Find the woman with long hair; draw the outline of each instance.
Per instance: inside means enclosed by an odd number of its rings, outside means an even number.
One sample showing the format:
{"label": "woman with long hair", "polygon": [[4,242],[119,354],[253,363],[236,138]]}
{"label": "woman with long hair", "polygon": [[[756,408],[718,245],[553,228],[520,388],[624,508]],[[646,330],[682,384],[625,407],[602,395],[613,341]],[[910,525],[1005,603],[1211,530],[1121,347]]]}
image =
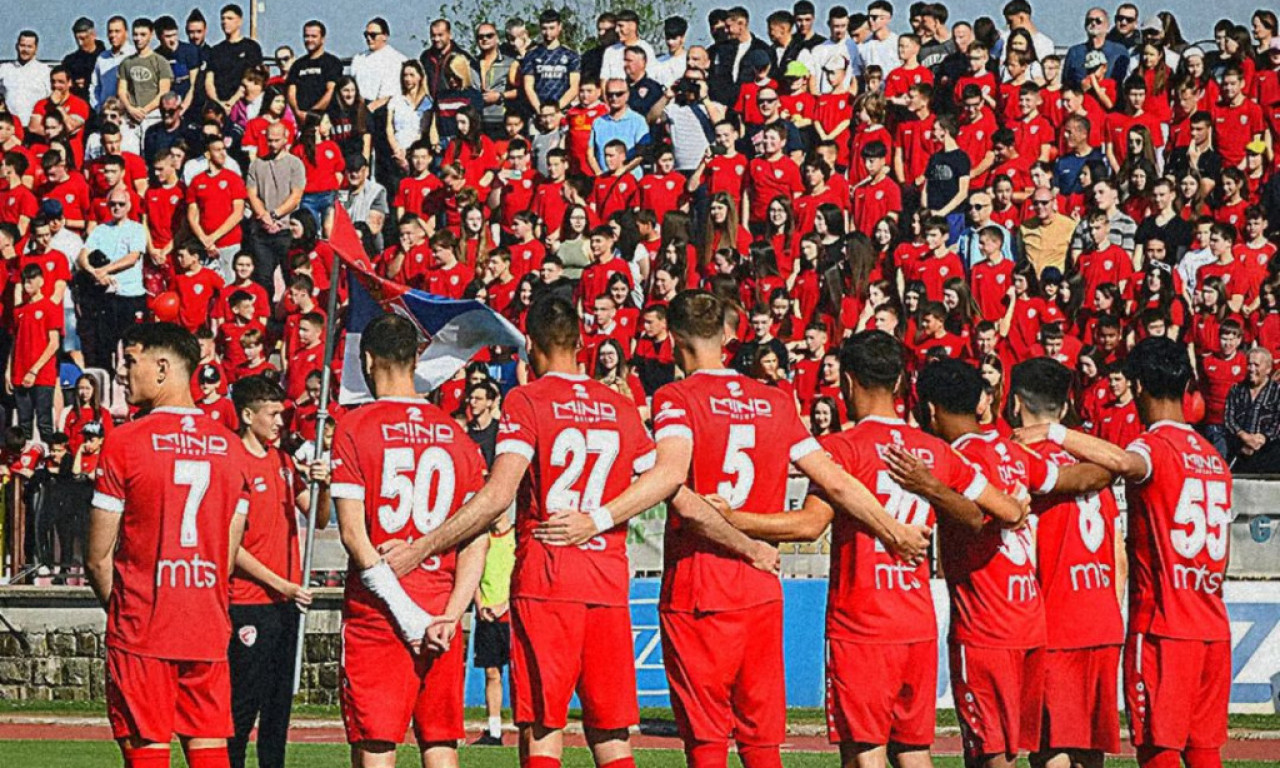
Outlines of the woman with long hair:
{"label": "woman with long hair", "polygon": [[367,162],[372,162],[372,137],[373,120],[359,91],[357,81],[352,76],[343,76],[338,80],[334,97],[329,109],[329,117],[332,124],[331,139],[338,144],[345,156],[361,155]]}
{"label": "woman with long hair", "polygon": [[813,232],[820,236],[823,247],[823,254],[819,262],[819,270],[823,271],[841,262],[844,258],[845,214],[838,206],[832,203],[823,203],[817,208],[814,218]]}
{"label": "woman with long hair", "polygon": [[811,233],[799,239],[797,263],[799,267],[795,282],[790,286],[791,294],[795,300],[797,316],[802,326],[806,326],[816,320],[817,310],[821,302],[821,280],[817,268],[822,251],[821,237]]}
{"label": "woman with long hair", "polygon": [[105,438],[115,427],[111,414],[102,404],[99,382],[93,375],[83,374],[76,380],[74,402],[63,410],[63,422],[61,430],[69,438],[68,451],[73,455],[84,442],[83,432],[85,425],[96,422],[102,425],[102,434]]}
{"label": "woman with long hair", "polygon": [[489,186],[500,165],[500,161],[491,139],[483,133],[480,113],[475,107],[468,105],[459,110],[454,118],[456,125],[457,133],[447,144],[443,153],[443,164],[459,163],[464,167],[468,186],[480,188]]}
{"label": "woman with long hair", "polygon": [[797,255],[800,234],[797,229],[791,198],[785,195],[779,195],[770,201],[767,211],[765,227],[763,237],[771,246],[777,259],[779,272],[786,278],[788,286],[793,285],[799,270]]}
{"label": "woman with long hair", "polygon": [[840,411],[834,398],[827,396],[819,396],[814,398],[810,406],[809,417],[810,432],[816,438],[839,433],[843,428],[840,416]]}
{"label": "woman with long hair", "polygon": [[637,304],[636,298],[626,277],[620,273],[613,273],[606,282],[606,291],[615,302],[616,310],[614,321],[628,339],[638,334],[640,310]]}
{"label": "woman with long hair", "polygon": [[1231,313],[1224,283],[1220,277],[1212,276],[1203,280],[1198,287],[1198,304],[1192,315],[1189,340],[1190,346],[1196,355],[1193,359],[1220,351],[1219,329],[1223,320],[1233,316],[1245,326],[1243,319]]}
{"label": "woman with long hair", "polygon": [[1245,211],[1250,203],[1245,197],[1247,190],[1247,180],[1244,173],[1239,168],[1233,167],[1222,168],[1220,177],[1218,203],[1212,215],[1216,221],[1229,224],[1239,232],[1243,229],[1245,221]]}
{"label": "woman with long hair", "polygon": [[1012,433],[1012,429],[1004,417],[1005,403],[1005,374],[1003,361],[997,353],[984,354],[979,362],[979,369],[984,382],[984,389],[979,401],[978,422],[984,432],[995,432],[1006,437]]}
{"label": "woman with long hair", "polygon": [[487,262],[489,253],[493,246],[490,228],[487,221],[485,209],[480,203],[474,203],[465,207],[461,212],[461,234],[458,247],[459,259],[474,270],[483,270]]}
{"label": "woman with long hair", "polygon": [[1143,110],[1158,119],[1160,124],[1167,126],[1172,117],[1173,72],[1167,62],[1164,44],[1152,42],[1144,42],[1140,47],[1135,74],[1142,77],[1146,85],[1146,95]]}
{"label": "woman with long hair", "polygon": [[751,242],[750,234],[740,223],[736,204],[727,192],[717,192],[711,198],[708,211],[703,247],[699,255],[698,267],[700,274],[704,277],[709,274],[709,266],[715,254],[721,249],[728,248],[743,256],[748,255]]}
{"label": "woman with long hair", "polygon": [[1179,108],[1183,118],[1189,118],[1193,111],[1208,111],[1220,100],[1220,89],[1208,66],[1204,50],[1197,46],[1191,46],[1186,49],[1179,64],[1180,83],[1191,87],[1198,94],[1194,109]]}
{"label": "woman with long hair", "polygon": [[386,136],[391,155],[402,175],[409,173],[408,151],[411,145],[423,138],[423,126],[429,120],[434,104],[428,92],[425,70],[418,60],[411,58],[401,64],[400,80],[401,94],[391,98],[387,105]]}
{"label": "woman with long hair", "polygon": [[458,52],[447,56],[441,67],[442,74],[441,85],[434,94],[435,102],[429,130],[424,131],[434,147],[442,151],[459,132],[458,117],[462,111],[469,107],[475,110],[474,124],[479,124],[479,111],[483,109],[483,94],[473,81],[471,64],[467,57]]}
{"label": "woman with long hair", "polygon": [[1255,52],[1250,31],[1245,27],[1237,25],[1227,31],[1223,52],[1225,56],[1224,65],[1229,66],[1235,64],[1242,72],[1242,83],[1247,86],[1252,82],[1257,69]]}
{"label": "woman with long hair", "polygon": [[312,112],[305,116],[299,143],[293,147],[292,153],[301,160],[306,171],[304,193],[299,207],[310,213],[321,227],[327,239],[332,227],[332,218],[337,192],[343,182],[346,165],[341,149],[329,137],[330,122],[327,114]]}
{"label": "woman with long hair", "polygon": [[1099,421],[1102,407],[1111,400],[1110,386],[1108,376],[1104,374],[1106,354],[1093,345],[1086,345],[1079,351],[1075,368],[1076,373],[1073,383],[1071,400],[1080,419],[1082,428],[1088,430]]}
{"label": "woman with long hair", "polygon": [[768,346],[759,346],[752,356],[749,374],[752,378],[771,387],[777,388],[784,392],[794,401],[795,397],[794,387],[786,377],[777,353],[774,349]]}
{"label": "woman with long hair", "polygon": [[1099,319],[1105,316],[1114,319],[1122,324],[1126,314],[1126,309],[1123,294],[1115,283],[1106,282],[1099,285],[1094,289],[1093,308],[1079,313],[1080,328],[1079,332],[1080,338],[1090,342],[1095,341],[1095,332]]}
{"label": "woman with long hair", "polygon": [[[1270,10],[1256,10],[1251,17],[1251,29],[1254,39],[1257,43],[1256,48],[1260,59],[1266,56],[1270,49],[1272,40],[1280,33],[1280,23],[1275,12]],[[1260,67],[1269,67],[1270,63],[1259,62]]]}
{"label": "woman with long hair", "polygon": [[963,277],[955,277],[945,280],[943,294],[943,304],[948,313],[943,323],[947,331],[965,340],[967,344],[973,329],[982,319],[980,310],[972,295],[967,282]]}
{"label": "woman with long hair", "polygon": [[653,279],[650,291],[648,304],[659,304],[665,306],[669,304],[684,287],[685,266],[677,259],[662,262],[653,272]]}
{"label": "woman with long hair", "polygon": [[927,299],[927,291],[923,282],[918,280],[912,280],[907,282],[902,294],[902,333],[900,337],[912,345],[919,334],[921,311]]}
{"label": "woman with long hair", "polygon": [[1259,290],[1260,302],[1259,308],[1249,318],[1250,333],[1257,345],[1270,351],[1274,357],[1280,358],[1280,278],[1272,277],[1262,283]]}
{"label": "woman with long hair", "polygon": [[1015,266],[1013,276],[1014,300],[1010,302],[1005,315],[998,323],[1000,335],[1007,339],[1011,351],[1015,358],[1024,358],[1032,356],[1034,348],[1039,342],[1038,333],[1045,310],[1045,304],[1040,289],[1035,267],[1031,262],[1022,261]]}
{"label": "woman with long hair", "polygon": [[584,205],[570,204],[565,210],[564,217],[561,224],[555,250],[556,255],[561,259],[566,269],[566,277],[573,279],[580,277],[582,270],[590,264],[589,238],[590,214]]}
{"label": "woman with long hair", "polygon": [[845,337],[847,338],[850,330],[855,333],[871,329],[876,329],[875,314],[882,308],[888,306],[895,306],[899,303],[896,297],[896,289],[891,281],[884,279],[879,279],[870,283],[867,288],[865,301],[855,327],[851,329],[846,329]]}
{"label": "woman with long hair", "polygon": [[1006,68],[1010,58],[1015,54],[1020,55],[1027,69],[1027,77],[1039,84],[1044,84],[1044,74],[1035,49],[1033,37],[1029,31],[1023,28],[1018,28],[1010,31],[1006,41],[1002,59],[1001,82],[1005,82],[1009,80]]}
{"label": "woman with long hair", "polygon": [[785,287],[773,288],[766,298],[772,321],[771,334],[787,344],[802,340],[802,327],[797,323],[794,308],[794,301]]}
{"label": "woman with long hair", "polygon": [[[1126,158],[1120,178],[1120,185],[1123,201],[1120,206],[1122,211],[1136,222],[1141,222],[1154,212],[1153,187],[1158,177],[1155,166],[1145,160],[1136,160],[1131,156]],[[1134,136],[1135,129],[1131,129],[1130,136]],[[1141,131],[1146,132],[1145,127],[1140,127]]]}
{"label": "woman with long hair", "polygon": [[640,378],[631,370],[620,342],[613,338],[608,338],[599,343],[595,351],[592,373],[592,378],[618,393],[631,398],[640,411],[643,420],[648,421],[648,409],[646,397]]}
{"label": "woman with long hair", "polygon": [[284,93],[276,87],[266,87],[262,93],[261,106],[256,116],[247,122],[241,142],[241,146],[250,159],[263,156],[269,153],[267,142],[267,131],[270,126],[282,123],[286,129],[288,142],[292,144],[296,143],[298,129]]}
{"label": "woman with long hair", "polygon": [[1181,175],[1177,181],[1177,188],[1181,200],[1180,217],[1193,224],[1196,219],[1211,215],[1208,203],[1208,196],[1205,192],[1199,173],[1192,169]]}
{"label": "woman with long hair", "polygon": [[872,273],[878,277],[891,277],[893,273],[893,252],[898,245],[899,237],[899,230],[897,220],[887,215],[875,224],[871,238],[876,251],[876,268]]}
{"label": "woman with long hair", "polygon": [[1159,309],[1168,320],[1165,333],[1168,338],[1180,341],[1187,326],[1187,309],[1184,299],[1175,292],[1172,274],[1167,265],[1156,263],[1149,266],[1142,276],[1137,296],[1135,315],[1149,309]]}

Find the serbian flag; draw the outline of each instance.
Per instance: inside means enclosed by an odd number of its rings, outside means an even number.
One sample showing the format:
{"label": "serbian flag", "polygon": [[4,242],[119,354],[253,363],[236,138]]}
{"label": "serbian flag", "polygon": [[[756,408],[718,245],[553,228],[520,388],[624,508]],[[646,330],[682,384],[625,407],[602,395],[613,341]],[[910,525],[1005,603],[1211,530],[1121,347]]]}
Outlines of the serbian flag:
{"label": "serbian flag", "polygon": [[426,344],[419,357],[415,373],[415,387],[420,394],[430,392],[449,380],[481,350],[490,346],[515,347],[524,357],[525,341],[523,334],[510,322],[485,304],[475,300],[454,300],[441,297],[385,280],[374,273],[359,237],[342,207],[336,205],[333,235],[330,242],[347,266],[349,284],[346,331],[339,402],[343,405],[359,404],[373,399],[362,372],[360,357],[360,338],[369,323],[386,312],[395,312],[414,322]]}

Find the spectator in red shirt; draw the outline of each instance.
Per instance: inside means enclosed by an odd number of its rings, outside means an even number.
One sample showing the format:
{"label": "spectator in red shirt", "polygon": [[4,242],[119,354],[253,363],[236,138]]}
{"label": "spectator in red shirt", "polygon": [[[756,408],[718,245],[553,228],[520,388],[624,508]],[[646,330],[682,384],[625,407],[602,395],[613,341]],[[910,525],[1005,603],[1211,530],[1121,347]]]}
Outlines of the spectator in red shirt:
{"label": "spectator in red shirt", "polygon": [[250,376],[263,374],[269,372],[278,375],[278,370],[265,358],[265,334],[260,328],[249,328],[240,338],[241,356],[243,360],[234,371],[233,380],[237,380]]}
{"label": "spectator in red shirt", "polygon": [[206,137],[206,153],[208,168],[193,179],[187,191],[187,219],[192,234],[208,252],[218,254],[219,270],[225,280],[232,277],[232,261],[241,244],[241,229],[247,192],[242,179],[226,167],[228,157],[225,139],[217,135]]}
{"label": "spectator in red shirt", "polygon": [[443,230],[434,234],[429,240],[432,253],[433,267],[426,275],[425,290],[430,293],[453,299],[460,299],[464,297],[466,290],[475,277],[475,271],[458,259],[458,240],[451,231]]}
{"label": "spectator in red shirt", "polygon": [[591,203],[600,219],[607,219],[618,211],[634,209],[639,198],[639,186],[632,172],[642,162],[639,156],[629,161],[627,159],[627,148],[623,141],[615,139],[606,143],[604,150],[606,170],[594,179],[591,197]]}
{"label": "spectator in red shirt", "polygon": [[633,285],[629,265],[616,256],[614,247],[616,240],[616,236],[611,226],[603,225],[591,230],[589,236],[590,255],[592,263],[583,270],[575,295],[575,303],[580,307],[580,315],[595,298],[607,292],[610,277],[615,273],[623,274],[629,285]]}
{"label": "spectator in red shirt", "polygon": [[47,440],[53,435],[53,396],[57,381],[57,353],[60,347],[63,324],[63,308],[44,297],[44,273],[38,264],[28,264],[21,270],[20,279],[25,301],[14,310],[14,336],[7,363],[5,382],[7,392],[15,397],[19,426],[28,434],[35,434],[31,429],[36,426],[42,439]]}
{"label": "spectator in red shirt", "polygon": [[230,398],[223,395],[220,390],[224,388],[222,374],[218,366],[206,364],[199,367],[196,377],[201,397],[197,399],[195,404],[205,415],[229,429],[236,429],[238,425],[238,418],[233,404]]}
{"label": "spectator in red shirt", "polygon": [[306,379],[312,372],[320,370],[323,365],[323,345],[325,330],[325,320],[323,315],[318,312],[307,312],[299,319],[298,332],[299,347],[288,359],[283,386],[287,397],[291,400],[298,400],[305,390]]}
{"label": "spectator in red shirt", "polygon": [[799,168],[793,159],[783,151],[786,132],[782,126],[776,123],[767,125],[759,131],[761,155],[749,162],[747,172],[747,184],[744,197],[747,202],[748,226],[753,229],[763,228],[766,222],[768,203],[778,195],[797,196],[803,189]]}
{"label": "spectator in red shirt", "polygon": [[1143,427],[1139,419],[1136,405],[1129,380],[1122,364],[1117,362],[1112,364],[1108,370],[1108,375],[1112,400],[1102,406],[1094,431],[1095,435],[1116,445],[1123,447],[1128,445],[1142,433]]}
{"label": "spectator in red shirt", "polygon": [[175,255],[175,273],[173,277],[173,289],[179,296],[179,308],[178,323],[191,332],[202,327],[209,327],[211,313],[219,294],[225,284],[221,276],[202,264],[207,254],[198,242],[188,241],[177,248]]}
{"label": "spectator in red shirt", "polygon": [[1221,77],[1221,99],[1211,109],[1215,133],[1215,147],[1221,156],[1224,166],[1244,168],[1245,148],[1252,141],[1264,139],[1265,123],[1261,108],[1246,96],[1244,75],[1238,66],[1229,65]]}
{"label": "spectator in red shirt", "polygon": [[332,213],[337,191],[343,182],[346,165],[342,151],[338,144],[328,138],[332,127],[329,116],[323,113],[310,112],[306,116],[301,130],[299,142],[292,148],[292,153],[302,160],[305,171],[306,182],[300,208],[310,213],[322,228],[326,239],[332,231]]}
{"label": "spectator in red shirt", "polygon": [[896,221],[902,208],[901,188],[889,175],[887,147],[881,142],[875,141],[862,147],[860,160],[865,170],[865,177],[852,187],[852,222],[855,230],[871,237],[877,224],[886,217]]}

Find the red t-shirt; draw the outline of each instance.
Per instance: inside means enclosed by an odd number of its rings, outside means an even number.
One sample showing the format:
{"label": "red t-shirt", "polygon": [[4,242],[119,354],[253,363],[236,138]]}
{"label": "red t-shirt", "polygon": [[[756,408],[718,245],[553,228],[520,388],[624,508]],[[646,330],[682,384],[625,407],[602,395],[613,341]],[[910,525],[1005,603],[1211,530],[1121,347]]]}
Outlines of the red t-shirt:
{"label": "red t-shirt", "polygon": [[193,332],[208,323],[217,298],[225,284],[221,275],[212,269],[200,266],[194,274],[175,272],[171,280],[172,288],[179,296],[179,308],[178,323],[188,330]]}
{"label": "red t-shirt", "polygon": [[1014,264],[1011,260],[1003,258],[996,264],[984,259],[972,267],[970,278],[971,292],[983,319],[996,322],[1003,318],[1008,306],[1008,289],[1013,283]]}
{"label": "red t-shirt", "polygon": [[558,232],[561,228],[568,205],[563,196],[564,182],[552,182],[543,180],[538,185],[533,197],[532,210],[544,223],[548,233]]}
{"label": "red t-shirt", "polygon": [[798,167],[792,159],[785,154],[776,160],[757,158],[750,161],[747,173],[748,181],[751,190],[749,218],[750,223],[762,223],[766,221],[768,205],[777,195],[791,198],[803,191],[803,184]]}
{"label": "red t-shirt", "polygon": [[29,264],[35,264],[40,267],[44,281],[44,290],[47,294],[52,292],[56,282],[70,283],[71,279],[70,267],[67,255],[55,250],[44,253],[30,253],[21,255],[18,260],[18,276]]}
{"label": "red t-shirt", "polygon": [[932,301],[943,301],[944,284],[947,280],[956,277],[964,277],[964,271],[962,263],[958,255],[952,251],[948,251],[940,257],[930,254],[916,261],[908,275],[908,279],[920,281],[924,283],[928,298]]}
{"label": "red t-shirt", "polygon": [[745,155],[737,154],[732,157],[728,157],[724,155],[714,155],[708,163],[704,176],[709,195],[714,195],[719,192],[727,192],[732,200],[737,201],[741,200],[749,162]]}
{"label": "red t-shirt", "polygon": [[346,167],[345,160],[342,151],[335,142],[326,140],[318,143],[315,148],[313,163],[301,143],[295,144],[290,151],[302,161],[305,172],[305,193],[336,191],[341,186],[340,178]]}
{"label": "red t-shirt", "polygon": [[628,172],[620,175],[606,174],[595,178],[591,195],[590,202],[601,219],[607,219],[616,212],[634,208],[639,200],[637,179]]}
{"label": "red t-shirt", "polygon": [[[682,440],[693,442],[693,457],[686,485],[697,494],[719,494],[732,508],[762,513],[780,512],[784,507],[789,465],[822,448],[802,425],[791,395],[730,370],[704,370],[658,389],[653,398],[655,441]],[[735,610],[781,600],[781,588],[777,577],[758,570],[704,538],[690,532],[677,515],[669,515],[667,523],[660,609],[679,612]]]}
{"label": "red t-shirt", "polygon": [[[241,547],[274,573],[293,583],[300,583],[302,579],[295,499],[303,486],[288,456],[277,448],[268,446],[265,455],[258,457],[246,450],[245,455],[251,490],[247,523]],[[260,604],[288,602],[284,595],[238,572],[232,574],[230,599],[233,604]]]}
{"label": "red t-shirt", "polygon": [[[332,442],[332,498],[363,502],[367,535],[375,547],[392,540],[410,540],[429,534],[460,508],[466,499],[483,486],[484,458],[463,427],[434,405],[416,398],[386,398],[361,407],[358,415],[339,420]],[[441,613],[453,588],[457,552],[449,551],[427,559],[399,581],[409,597],[430,614]],[[381,599],[367,592],[357,569],[347,572],[345,620],[386,625],[387,610]]]}
{"label": "red t-shirt", "polygon": [[593,263],[584,269],[575,292],[575,298],[583,302],[584,306],[590,307],[592,302],[599,296],[607,292],[608,284],[613,274],[620,274],[625,277],[628,285],[632,286],[632,277],[628,264],[620,258],[615,257],[604,263]]}
{"label": "red t-shirt", "polygon": [[1200,358],[1202,383],[1200,389],[1205,401],[1205,424],[1222,424],[1224,420],[1227,396],[1232,386],[1244,380],[1247,374],[1247,356],[1238,351],[1229,358],[1224,358],[1220,353],[1204,355]]}
{"label": "red t-shirt", "polygon": [[62,204],[64,211],[64,218],[68,221],[88,221],[92,218],[90,213],[91,199],[89,187],[83,176],[73,172],[67,180],[58,184],[47,184],[39,193],[41,200],[57,200]]}
{"label": "red t-shirt", "polygon": [[[827,611],[826,638],[851,642],[892,644],[937,640],[936,618],[929,590],[929,566],[926,561],[911,567],[892,555],[861,524],[846,514],[837,513],[832,522],[830,583]],[[902,420],[867,416],[853,428],[821,439],[822,446],[847,473],[873,492],[888,513],[904,524],[934,527],[935,513],[928,501],[903,489],[892,477],[883,458],[886,447],[895,445],[918,457],[945,486],[975,500],[987,486],[987,479],[945,442],[907,425]]]}
{"label": "red t-shirt", "polygon": [[208,418],[197,408],[156,408],[150,414],[116,428],[104,444],[97,476],[93,507],[120,515],[118,546],[114,554],[114,578],[107,608],[106,641],[111,648],[168,660],[224,661],[231,633],[227,575],[231,516],[248,512],[250,489],[243,444],[236,434]]}
{"label": "red t-shirt", "polygon": [[628,602],[629,570],[626,548],[627,525],[620,525],[595,537],[581,547],[549,547],[532,537],[537,526],[556,512],[572,508],[588,514],[629,487],[634,476],[652,468],[656,453],[632,400],[585,376],[552,373],[510,392],[505,400],[496,454],[516,454],[531,462],[519,488],[517,499],[517,553],[510,594],[523,598],[621,606]]}
{"label": "red t-shirt", "polygon": [[540,270],[546,251],[545,245],[539,240],[535,239],[525,243],[513,243],[508,249],[511,255],[511,273],[518,280],[526,274]]}
{"label": "red t-shirt", "polygon": [[877,223],[888,215],[902,210],[901,190],[897,182],[892,179],[891,175],[885,175],[878,183],[869,180],[852,188],[852,215],[854,227],[859,232],[871,236]]}
{"label": "red t-shirt", "polygon": [[[1037,516],[1036,539],[1037,563],[1047,622],[1047,647],[1051,649],[1076,649],[1122,644],[1124,628],[1116,593],[1115,530],[1119,511],[1111,490],[1107,489],[1074,497],[1055,495],[1033,499],[1032,512]],[[1046,441],[1029,447],[1059,467],[1075,466],[1079,461],[1055,444]]]}
{"label": "red t-shirt", "polygon": [[[24,378],[32,369],[50,343],[50,331],[58,333],[60,337],[64,327],[64,309],[45,297],[19,306],[14,309],[13,344],[11,374],[11,382],[15,388],[21,386]],[[58,366],[56,350],[36,372],[34,387],[55,387],[58,381]]]}
{"label": "red t-shirt", "polygon": [[24,185],[20,185],[8,189],[0,194],[0,223],[18,224],[21,217],[33,218],[38,214],[39,202],[33,192]]}
{"label": "red t-shirt", "polygon": [[669,211],[678,209],[686,197],[684,191],[686,180],[684,175],[675,171],[665,175],[651,174],[643,176],[639,182],[639,191],[638,206],[642,209],[652,210],[661,224],[665,217]]}
{"label": "red t-shirt", "polygon": [[[247,194],[243,181],[235,173],[224,169],[215,176],[206,171],[195,177],[187,191],[187,204],[196,206],[199,213],[198,220],[203,230],[208,234],[221,227],[233,211],[233,203],[238,200],[245,201]],[[239,221],[215,242],[218,248],[225,248],[241,244],[241,229]]]}
{"label": "red t-shirt", "polygon": [[163,249],[173,242],[174,235],[182,230],[186,219],[186,207],[182,204],[187,192],[180,182],[171,187],[156,185],[147,188],[143,204],[143,209],[152,245],[158,249]]}
{"label": "red t-shirt", "polygon": [[429,174],[425,177],[420,179],[415,177],[407,177],[402,179],[398,187],[392,205],[421,216],[425,209],[425,202],[432,193],[443,186],[441,181],[433,174]]}
{"label": "red t-shirt", "polygon": [[299,399],[305,391],[305,384],[307,376],[312,372],[321,370],[323,365],[323,342],[310,347],[301,348],[289,358],[289,362],[283,383],[286,397],[293,401]]}
{"label": "red t-shirt", "polygon": [[1081,274],[1084,282],[1083,295],[1084,306],[1092,310],[1097,309],[1095,292],[1101,284],[1112,283],[1119,287],[1121,283],[1130,279],[1133,274],[1132,260],[1124,249],[1114,244],[1109,244],[1102,250],[1082,253],[1079,257],[1076,266],[1077,272]]}
{"label": "red t-shirt", "polygon": [[914,118],[899,123],[895,135],[895,146],[901,149],[903,160],[904,184],[910,185],[923,175],[931,155],[942,150],[933,137],[933,127],[935,116],[931,114],[922,119]]}
{"label": "red t-shirt", "polygon": [[1128,526],[1127,547],[1130,561],[1129,632],[1202,641],[1229,641],[1231,633],[1222,593],[1229,551],[1233,480],[1225,461],[1207,440],[1183,423],[1156,422],[1126,449],[1145,457],[1148,470],[1146,478],[1128,484]]}
{"label": "red t-shirt", "polygon": [[[592,128],[594,122],[609,112],[607,105],[601,100],[589,106],[575,104],[566,111],[566,122],[567,130],[565,141],[571,172],[590,175],[590,167],[588,161]],[[559,221],[554,225],[558,227]]]}
{"label": "red t-shirt", "polygon": [[433,269],[427,272],[425,282],[424,289],[429,293],[453,299],[463,299],[467,286],[474,280],[475,271],[462,262],[458,261],[452,267]]}
{"label": "red t-shirt", "polygon": [[[1033,536],[1029,526],[1010,531],[989,520],[980,531],[973,533],[958,529],[942,547],[943,567],[951,597],[951,641],[987,648],[1036,648],[1046,643],[1045,613],[1037,579]],[[1039,455],[992,432],[965,435],[953,443],[956,449],[979,468],[987,478],[1006,494],[1016,495],[1019,484],[1034,494],[1048,492],[1057,484],[1058,468]]]}
{"label": "red t-shirt", "polygon": [[1213,119],[1215,134],[1214,146],[1222,157],[1223,167],[1234,167],[1239,165],[1244,158],[1246,145],[1256,136],[1263,133],[1266,126],[1262,110],[1258,105],[1246,98],[1239,106],[1229,106],[1220,102],[1215,104],[1210,111]]}
{"label": "red t-shirt", "polygon": [[217,399],[211,402],[203,400],[197,400],[196,405],[209,419],[234,431],[239,427],[238,418],[232,401],[228,396],[219,395]]}
{"label": "red t-shirt", "polygon": [[1118,446],[1125,446],[1141,433],[1142,427],[1134,400],[1122,405],[1114,401],[1103,404],[1099,410],[1097,421],[1094,425],[1094,434],[1099,437]]}

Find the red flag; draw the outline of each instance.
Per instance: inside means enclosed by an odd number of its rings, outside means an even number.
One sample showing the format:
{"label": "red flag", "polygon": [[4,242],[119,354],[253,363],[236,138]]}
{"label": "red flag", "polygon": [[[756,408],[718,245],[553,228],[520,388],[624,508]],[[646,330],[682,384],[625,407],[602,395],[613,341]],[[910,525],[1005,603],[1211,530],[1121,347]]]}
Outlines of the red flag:
{"label": "red flag", "polygon": [[330,237],[329,243],[345,262],[364,271],[373,272],[373,263],[365,251],[361,237],[354,227],[343,205],[335,205],[332,231]]}

